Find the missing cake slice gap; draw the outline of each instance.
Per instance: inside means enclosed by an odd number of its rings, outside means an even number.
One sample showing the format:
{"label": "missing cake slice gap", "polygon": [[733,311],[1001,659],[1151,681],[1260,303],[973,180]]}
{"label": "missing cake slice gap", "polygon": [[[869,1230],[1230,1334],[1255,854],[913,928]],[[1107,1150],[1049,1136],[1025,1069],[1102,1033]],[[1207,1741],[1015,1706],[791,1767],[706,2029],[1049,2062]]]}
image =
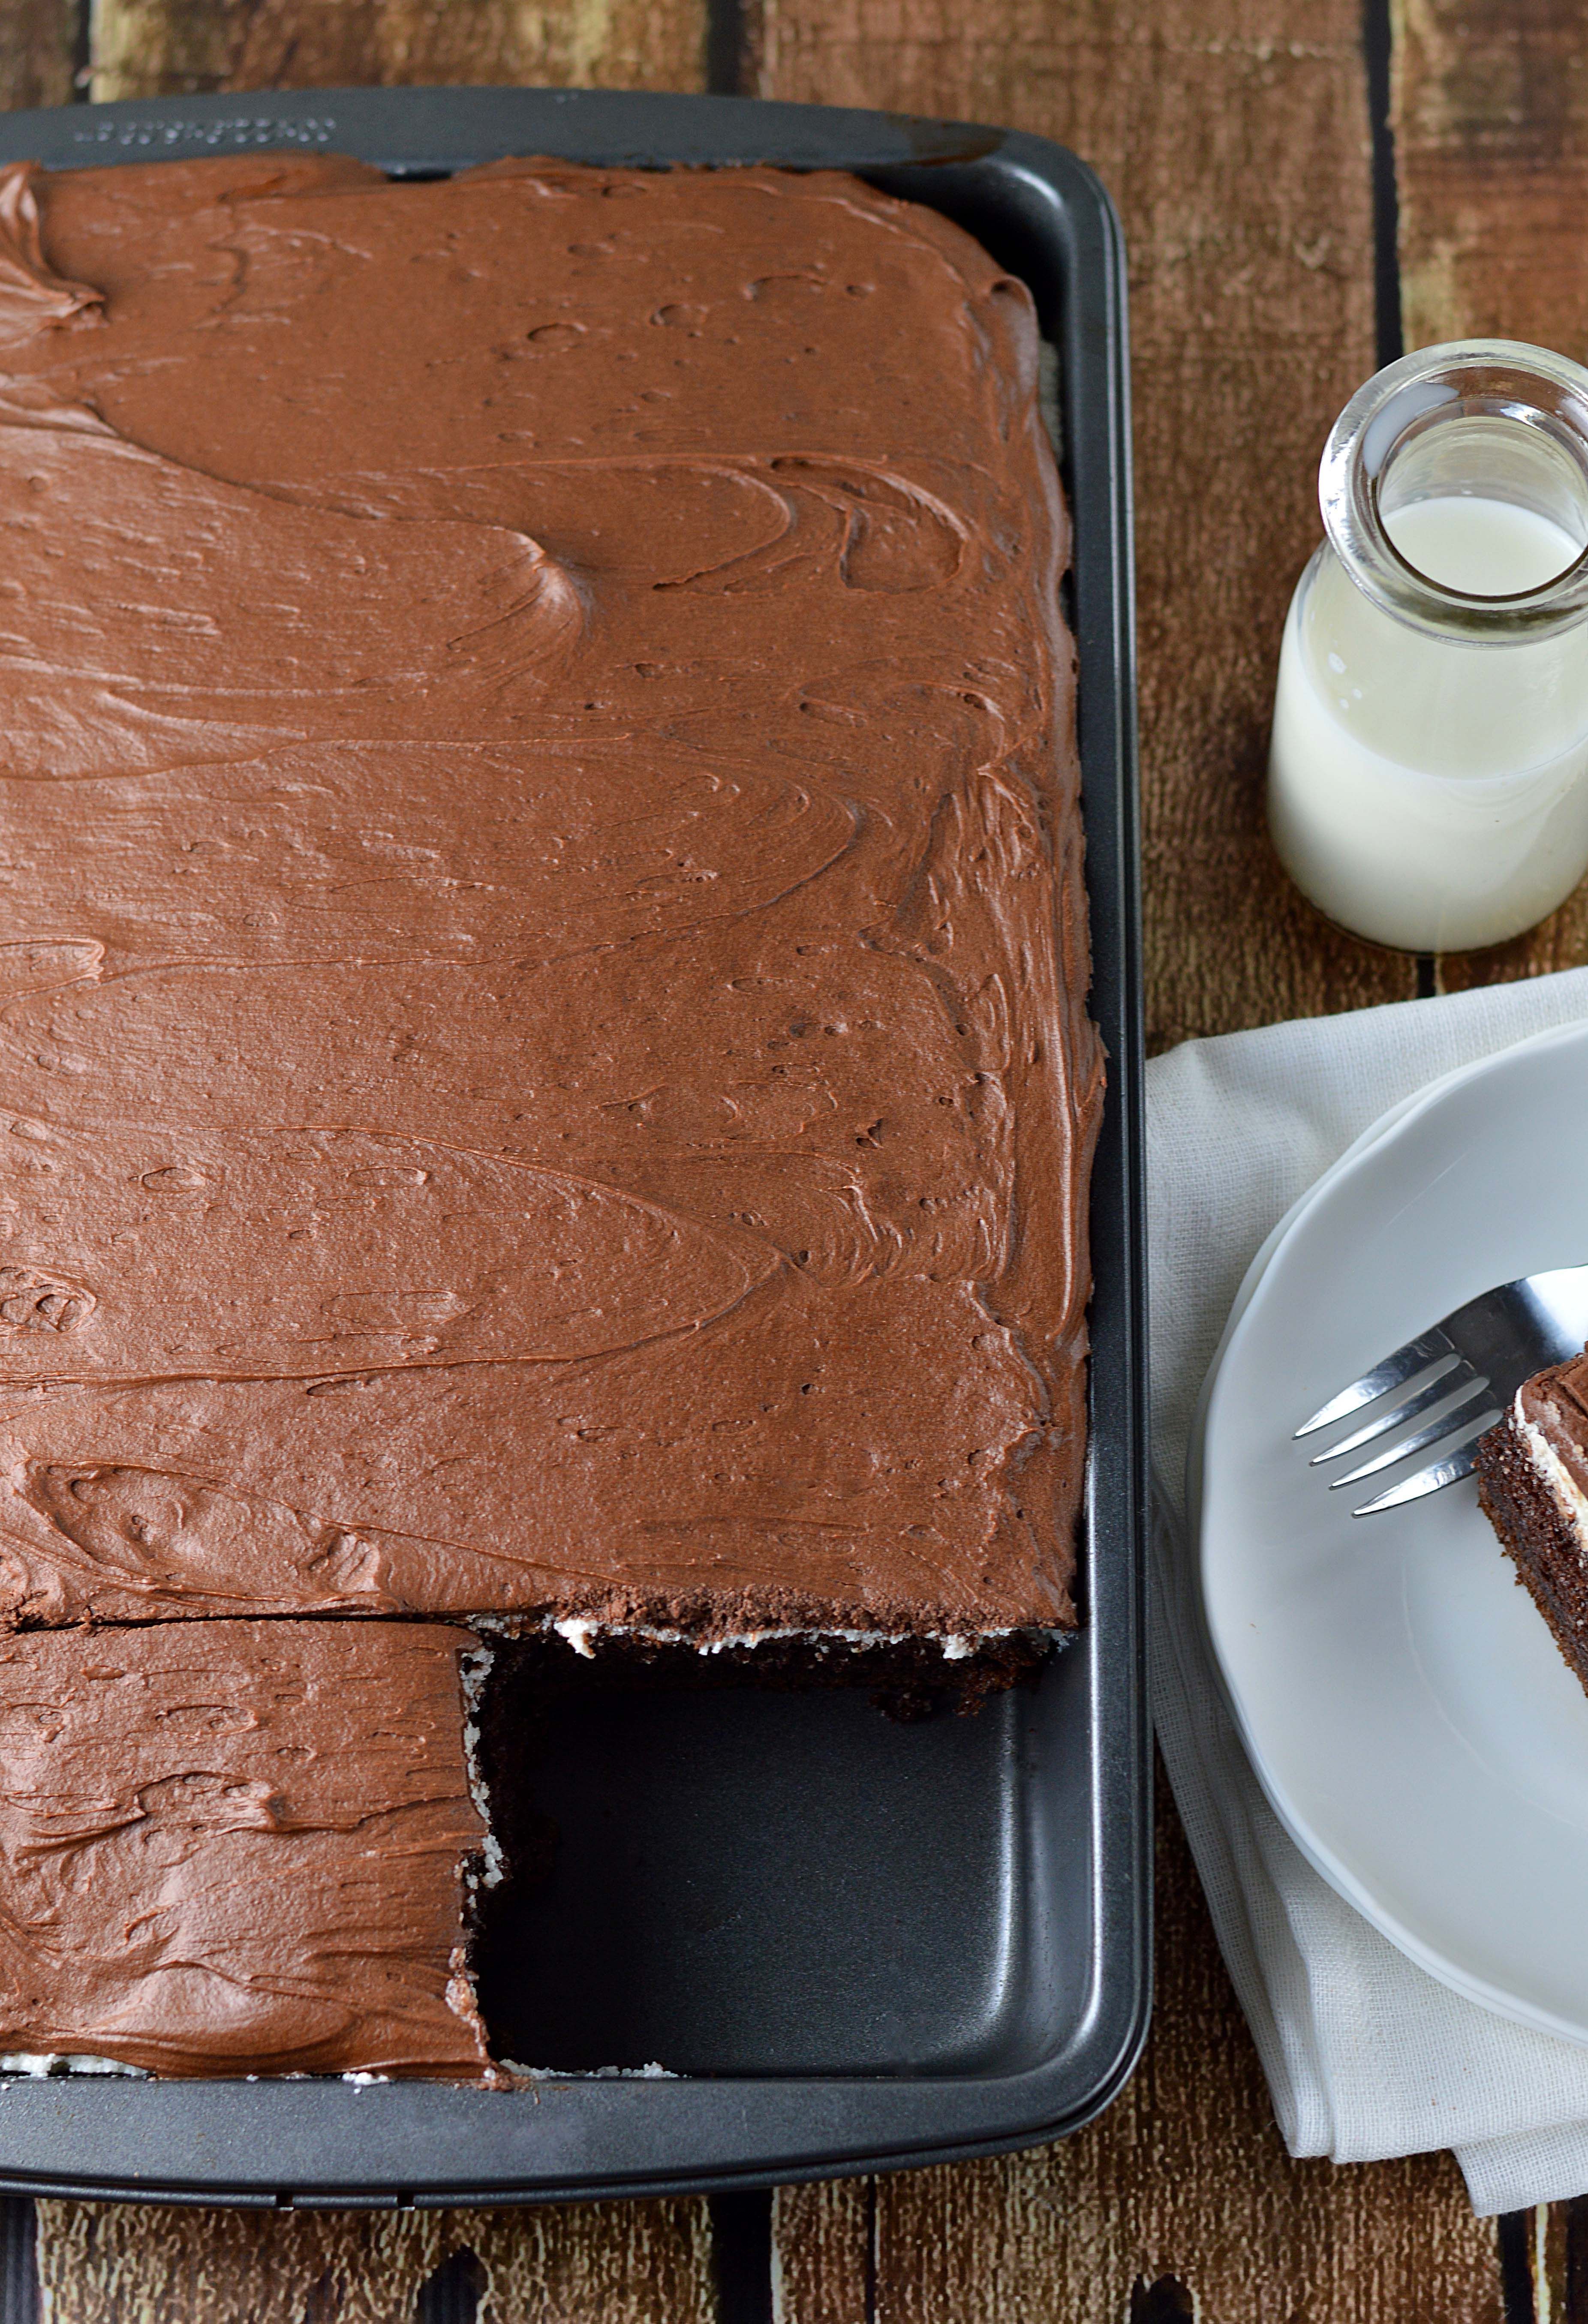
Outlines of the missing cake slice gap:
{"label": "missing cake slice gap", "polygon": [[1588,1689],[1588,1353],[1537,1372],[1519,1389],[1505,1417],[1482,1439],[1478,1450],[1479,1494],[1482,1506],[1574,1673]]}

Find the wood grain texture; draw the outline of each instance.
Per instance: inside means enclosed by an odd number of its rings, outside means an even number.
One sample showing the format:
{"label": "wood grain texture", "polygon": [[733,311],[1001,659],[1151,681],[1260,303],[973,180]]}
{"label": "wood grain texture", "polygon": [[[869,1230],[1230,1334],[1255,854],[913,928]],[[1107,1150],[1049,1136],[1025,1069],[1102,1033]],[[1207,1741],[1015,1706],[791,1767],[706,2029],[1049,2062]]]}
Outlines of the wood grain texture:
{"label": "wood grain texture", "polygon": [[78,12],[73,0],[13,0],[11,5],[0,6],[0,104],[7,108],[64,104],[71,101]]}
{"label": "wood grain texture", "polygon": [[242,2212],[46,2202],[38,2204],[42,2324],[410,2324],[419,2290],[454,2253],[476,2254],[484,2277],[478,2324],[715,2324],[716,2302],[704,2204],[663,2202],[559,2209],[392,2213]]}
{"label": "wood grain texture", "polygon": [[[1588,71],[1583,10],[1577,0],[1396,0],[1393,100],[1404,332],[1408,348],[1470,336],[1503,336],[1543,344],[1588,362]],[[1441,962],[1442,983],[1451,991],[1579,965],[1588,960],[1587,883],[1538,929],[1507,945]]]}
{"label": "wood grain texture", "polygon": [[1368,115],[1357,0],[762,0],[752,76],[758,93],[1005,121],[1059,139],[1094,162],[1120,205],[1131,255],[1149,1021],[1150,1044],[1412,994],[1413,966],[1333,932],[1303,903],[1276,866],[1263,830],[1260,794],[1279,638],[1291,585],[1319,535],[1315,472],[1328,424],[1375,361]]}
{"label": "wood grain texture", "polygon": [[1452,335],[1451,327],[1545,342],[1588,361],[1588,240],[1581,229],[1588,198],[1588,60],[1583,54],[1583,16],[1577,0],[1395,0],[1392,117],[1396,148],[1403,326],[1408,346],[1429,345]]}
{"label": "wood grain texture", "polygon": [[642,88],[697,88],[704,86],[706,0],[96,0],[91,90],[96,100],[240,89],[434,83],[530,83]]}
{"label": "wood grain texture", "polygon": [[1286,2158],[1252,2049],[1217,1951],[1178,1824],[1159,1784],[1158,2008],[1144,2065],[1113,2110],[1069,2142],[985,2164],[901,2174],[863,2185],[783,2190],[777,2209],[784,2324],[1109,2324],[1194,2313],[1214,2324],[1500,2324],[1493,2222],[1473,2219],[1454,2163],[1445,2154],[1346,2169]]}
{"label": "wood grain texture", "polygon": [[847,2180],[779,2189],[774,2195],[773,2223],[778,2324],[876,2324],[875,2252],[879,2182],[873,2180]]}

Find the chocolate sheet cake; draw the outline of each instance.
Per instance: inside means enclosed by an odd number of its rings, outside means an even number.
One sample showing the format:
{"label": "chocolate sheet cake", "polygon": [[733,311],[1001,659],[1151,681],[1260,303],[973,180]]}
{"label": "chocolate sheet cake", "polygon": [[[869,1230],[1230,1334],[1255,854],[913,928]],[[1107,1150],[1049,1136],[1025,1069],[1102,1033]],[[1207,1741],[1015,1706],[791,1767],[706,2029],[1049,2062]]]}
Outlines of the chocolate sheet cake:
{"label": "chocolate sheet cake", "polygon": [[1481,1502],[1572,1669],[1588,1688],[1588,1353],[1536,1374],[1518,1392],[1505,1418],[1480,1441],[1477,1455]]}
{"label": "chocolate sheet cake", "polygon": [[490,2072],[465,1961],[468,1871],[485,1837],[466,1762],[460,1657],[476,1644],[468,1633],[426,1624],[222,1621],[12,1635],[0,1648],[0,2065],[41,2067],[52,2053],[174,2075],[352,2070],[483,2080]]}
{"label": "chocolate sheet cake", "polygon": [[1070,643],[1057,609],[1067,529],[1037,401],[1038,337],[1029,294],[944,218],[835,174],[602,171],[526,161],[411,186],[338,159],[257,156],[0,179],[0,1617],[24,1624],[340,1611],[556,1619],[582,1643],[617,1625],[713,1645],[771,1630],[927,1638],[965,1655],[998,1635],[1066,1628],[1085,1439],[1085,1187],[1102,1070],[1089,1021]]}

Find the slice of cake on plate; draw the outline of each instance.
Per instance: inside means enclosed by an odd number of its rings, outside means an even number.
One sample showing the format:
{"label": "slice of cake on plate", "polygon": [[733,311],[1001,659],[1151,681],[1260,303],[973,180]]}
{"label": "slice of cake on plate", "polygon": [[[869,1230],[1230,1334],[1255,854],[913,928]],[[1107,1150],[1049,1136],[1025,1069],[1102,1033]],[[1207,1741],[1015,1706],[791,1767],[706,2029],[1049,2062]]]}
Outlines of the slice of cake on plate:
{"label": "slice of cake on plate", "polygon": [[1588,1687],[1588,1353],[1540,1371],[1521,1386],[1506,1417],[1482,1440],[1477,1452],[1481,1503],[1575,1674]]}

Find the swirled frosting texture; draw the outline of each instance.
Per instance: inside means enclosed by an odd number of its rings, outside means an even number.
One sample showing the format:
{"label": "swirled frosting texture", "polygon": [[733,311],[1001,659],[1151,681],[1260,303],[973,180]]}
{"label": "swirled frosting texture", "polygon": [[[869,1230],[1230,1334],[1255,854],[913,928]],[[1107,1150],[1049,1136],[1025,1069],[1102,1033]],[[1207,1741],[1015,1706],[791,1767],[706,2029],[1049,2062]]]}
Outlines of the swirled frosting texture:
{"label": "swirled frosting texture", "polygon": [[462,1864],[484,1836],[465,1768],[459,1658],[470,1635],[432,1625],[225,1622],[14,1635],[0,1643],[0,2051],[96,2054],[166,2075],[353,2070],[488,2080],[485,2039],[463,1969]]}
{"label": "swirled frosting texture", "polygon": [[0,180],[0,1612],[28,1620],[319,1610],[527,1611],[738,1631],[759,1623],[966,1632],[1066,1621],[1085,1433],[1085,1186],[1102,1072],[1090,1023],[1069,642],[1057,610],[1067,528],[1037,403],[1037,334],[1029,295],[951,224],[837,175],[602,171],[531,161],[404,187],[346,161],[249,157]]}

